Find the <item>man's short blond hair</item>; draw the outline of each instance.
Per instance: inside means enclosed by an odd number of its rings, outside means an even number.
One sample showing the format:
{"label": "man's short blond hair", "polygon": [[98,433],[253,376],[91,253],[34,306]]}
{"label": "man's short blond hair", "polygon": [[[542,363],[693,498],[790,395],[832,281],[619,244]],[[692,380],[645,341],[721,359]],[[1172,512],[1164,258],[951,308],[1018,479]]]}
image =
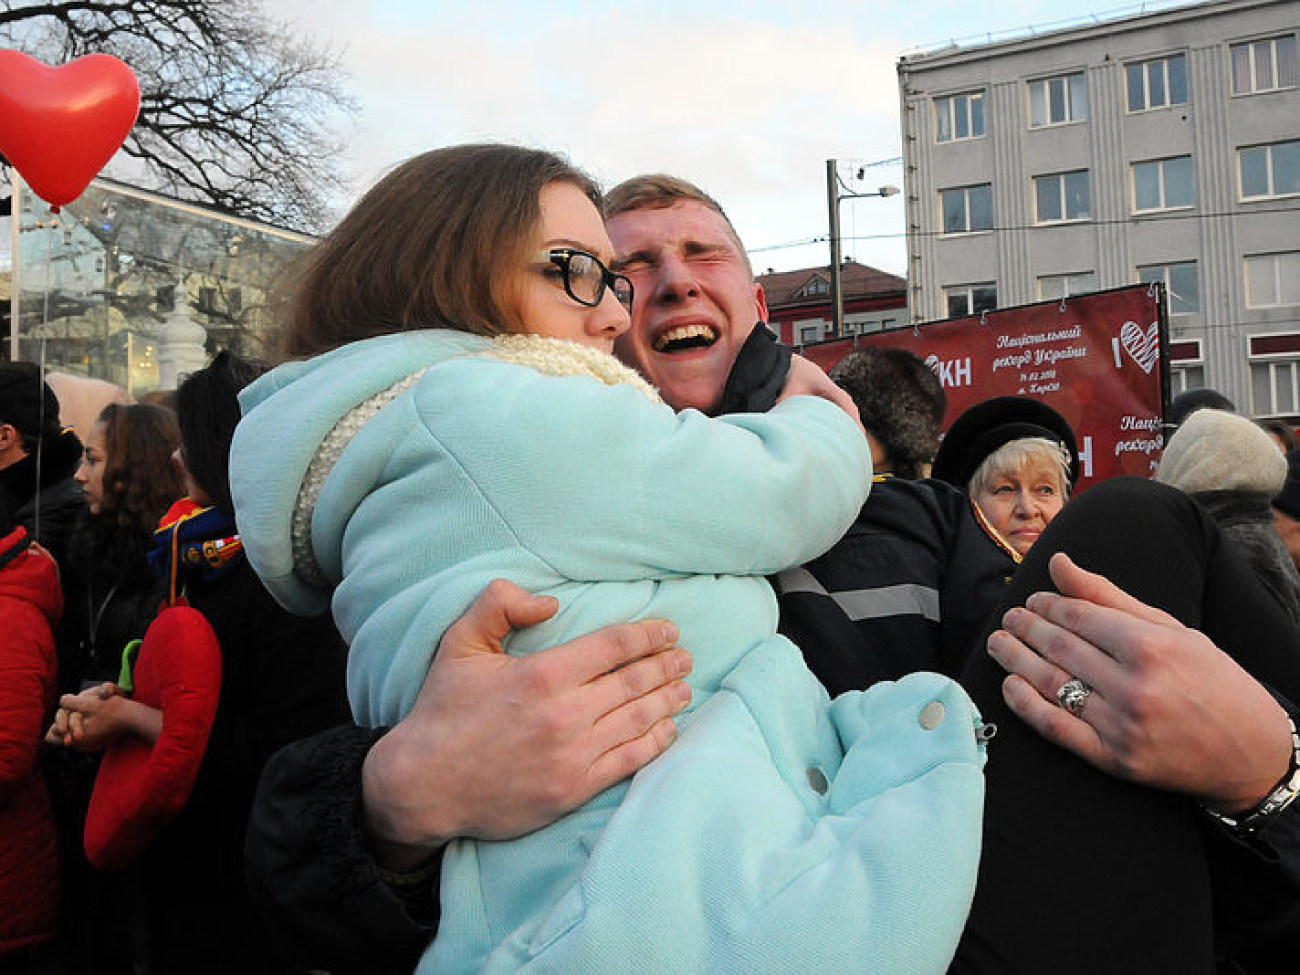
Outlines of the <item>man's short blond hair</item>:
{"label": "man's short blond hair", "polygon": [[720,204],[707,193],[689,181],[666,174],[647,174],[626,179],[604,194],[603,203],[604,218],[608,220],[620,214],[642,209],[663,209],[684,201],[698,202],[718,214],[723,220],[751,278],[753,270],[744,246],[730,219]]}

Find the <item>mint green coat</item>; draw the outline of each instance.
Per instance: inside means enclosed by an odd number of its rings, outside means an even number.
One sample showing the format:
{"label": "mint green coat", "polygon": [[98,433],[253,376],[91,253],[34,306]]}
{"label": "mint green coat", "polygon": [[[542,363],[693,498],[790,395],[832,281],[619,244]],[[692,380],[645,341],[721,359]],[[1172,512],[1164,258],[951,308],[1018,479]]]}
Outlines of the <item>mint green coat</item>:
{"label": "mint green coat", "polygon": [[[231,459],[232,488],[245,550],[268,586],[291,609],[313,612],[328,601],[350,646],[349,693],[359,723],[392,724],[412,707],[441,635],[490,581],[500,576],[560,600],[556,618],[511,637],[509,653],[530,653],[616,622],[643,617],[672,618],[695,661],[692,705],[668,754],[551,826],[510,842],[457,841],[444,858],[439,932],[420,972],[817,972],[940,973],[951,958],[972,896],[978,859],[983,753],[977,739],[978,716],[963,692],[947,679],[926,673],[829,702],[794,646],[776,634],[776,602],[763,576],[810,559],[834,544],[856,515],[869,487],[870,457],[862,434],[838,408],[818,398],[794,397],[765,414],[710,419],[695,411],[676,413],[630,384],[608,384],[585,374],[553,376],[498,358],[493,341],[451,331],[431,330],[370,339],[276,370],[248,389]],[[381,408],[339,426],[356,429],[327,471],[310,522],[309,543],[322,578],[310,582],[292,557],[293,507],[315,453],[333,426],[360,403],[423,368],[428,369]]]}

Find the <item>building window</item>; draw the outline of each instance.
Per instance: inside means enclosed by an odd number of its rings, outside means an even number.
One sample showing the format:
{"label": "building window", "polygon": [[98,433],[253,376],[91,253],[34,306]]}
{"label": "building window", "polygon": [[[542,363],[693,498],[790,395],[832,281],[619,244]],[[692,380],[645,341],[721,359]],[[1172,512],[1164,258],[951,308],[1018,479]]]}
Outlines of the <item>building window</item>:
{"label": "building window", "polygon": [[1084,170],[1034,178],[1037,222],[1042,223],[1070,220],[1084,220],[1090,217],[1090,189],[1088,172]]}
{"label": "building window", "polygon": [[935,99],[936,127],[936,142],[941,143],[983,137],[985,133],[984,102],[984,91],[977,91]]}
{"label": "building window", "polygon": [[1184,392],[1205,387],[1204,365],[1173,365],[1170,369],[1170,389],[1171,397],[1175,397]]}
{"label": "building window", "polygon": [[1230,49],[1233,81],[1232,88],[1234,96],[1296,87],[1300,80],[1300,73],[1297,69],[1297,55],[1296,38],[1294,33],[1251,42],[1231,45]]}
{"label": "building window", "polygon": [[1239,168],[1241,197],[1244,200],[1300,194],[1300,139],[1268,145],[1244,148],[1239,151]]}
{"label": "building window", "polygon": [[1206,387],[1205,378],[1204,359],[1201,340],[1197,339],[1172,340],[1168,346],[1168,355],[1170,367],[1170,388],[1171,396],[1176,396],[1186,391]]}
{"label": "building window", "polygon": [[1248,308],[1263,308],[1300,305],[1300,251],[1258,255],[1245,256],[1245,282]]}
{"label": "building window", "polygon": [[796,294],[802,296],[820,296],[828,294],[830,290],[830,285],[827,280],[819,275],[813,275]]}
{"label": "building window", "polygon": [[973,284],[945,287],[944,294],[948,318],[956,318],[993,310],[997,308],[997,291],[995,282]]}
{"label": "building window", "polygon": [[1134,202],[1134,212],[1140,212],[1189,207],[1195,205],[1195,190],[1191,156],[1181,156],[1168,159],[1137,163],[1132,165]]}
{"label": "building window", "polygon": [[845,316],[845,334],[851,332],[865,334],[893,327],[898,324],[897,320],[892,318],[880,318],[872,317],[871,313],[859,313],[852,316]]}
{"label": "building window", "polygon": [[1252,394],[1252,411],[1256,416],[1293,415],[1300,412],[1300,332],[1255,335],[1248,338]]}
{"label": "building window", "polygon": [[823,337],[826,325],[824,319],[806,319],[793,322],[793,330],[797,338],[798,344],[803,345],[820,341]]}
{"label": "building window", "polygon": [[1040,127],[1084,121],[1088,119],[1088,105],[1086,81],[1083,72],[1037,80],[1029,83],[1030,117],[1030,127]]}
{"label": "building window", "polygon": [[1182,54],[1126,65],[1128,112],[1138,112],[1187,103],[1186,58]]}
{"label": "building window", "polygon": [[1038,278],[1038,291],[1040,300],[1057,299],[1079,294],[1097,291],[1097,276],[1095,272],[1080,272],[1042,276]]}
{"label": "building window", "polygon": [[993,226],[992,209],[992,184],[982,184],[974,186],[957,188],[940,191],[943,216],[943,233],[952,234],[991,230]]}
{"label": "building window", "polygon": [[1252,411],[1255,416],[1265,416],[1300,413],[1300,390],[1297,385],[1300,380],[1300,359],[1284,360],[1274,360],[1250,363],[1252,394]]}
{"label": "building window", "polygon": [[1138,268],[1138,280],[1143,283],[1164,283],[1167,293],[1170,314],[1189,314],[1199,312],[1199,279],[1196,261],[1160,265],[1151,265]]}

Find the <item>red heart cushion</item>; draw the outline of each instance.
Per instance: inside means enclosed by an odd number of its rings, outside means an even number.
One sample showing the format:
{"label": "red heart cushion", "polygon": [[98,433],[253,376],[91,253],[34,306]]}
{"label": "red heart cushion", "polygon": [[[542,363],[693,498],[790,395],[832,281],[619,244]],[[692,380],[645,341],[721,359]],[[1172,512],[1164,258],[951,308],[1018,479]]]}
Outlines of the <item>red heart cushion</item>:
{"label": "red heart cushion", "polygon": [[119,148],[133,127],[139,109],[140,89],[134,74],[126,64],[109,54],[91,54],[54,68],[16,50],[0,50],[0,152],[14,166],[37,195],[56,207],[76,199]]}
{"label": "red heart cushion", "polygon": [[217,639],[208,621],[197,611],[184,605],[164,608],[149,627],[141,645],[133,673],[134,699],[163,711],[162,731],[153,745],[133,736],[121,738],[106,749],[93,788],[84,834],[85,848],[90,862],[101,870],[113,870],[128,865],[142,854],[160,830],[178,814],[188,800],[200,766],[215,716],[221,679],[221,657]]}

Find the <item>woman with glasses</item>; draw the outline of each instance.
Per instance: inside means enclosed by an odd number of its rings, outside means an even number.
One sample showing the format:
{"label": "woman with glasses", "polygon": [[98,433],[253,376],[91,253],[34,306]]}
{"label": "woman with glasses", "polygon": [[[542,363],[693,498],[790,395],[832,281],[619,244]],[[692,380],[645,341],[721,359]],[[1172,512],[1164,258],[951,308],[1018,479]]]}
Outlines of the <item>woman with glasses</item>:
{"label": "woman with glasses", "polygon": [[306,613],[330,607],[350,647],[348,692],[361,725],[394,724],[413,706],[441,635],[493,578],[506,577],[553,600],[553,618],[510,636],[508,652],[522,655],[633,617],[673,619],[694,655],[693,702],[673,749],[638,774],[550,826],[510,842],[454,841],[443,854],[440,927],[420,971],[837,971],[942,972],[951,958],[974,887],[981,801],[982,725],[960,688],[933,674],[839,698],[832,707],[793,645],[775,635],[775,600],[762,575],[819,554],[852,522],[868,487],[869,451],[845,397],[806,362],[796,368],[782,403],[768,414],[711,419],[691,410],[676,415],[643,380],[608,354],[629,323],[632,285],[609,267],[612,256],[591,179],[550,153],[505,146],[465,146],[431,152],[405,163],[368,193],[310,256],[298,283],[284,348],[296,358],[248,388],[230,462],[236,514],[250,561],[283,604]]}

